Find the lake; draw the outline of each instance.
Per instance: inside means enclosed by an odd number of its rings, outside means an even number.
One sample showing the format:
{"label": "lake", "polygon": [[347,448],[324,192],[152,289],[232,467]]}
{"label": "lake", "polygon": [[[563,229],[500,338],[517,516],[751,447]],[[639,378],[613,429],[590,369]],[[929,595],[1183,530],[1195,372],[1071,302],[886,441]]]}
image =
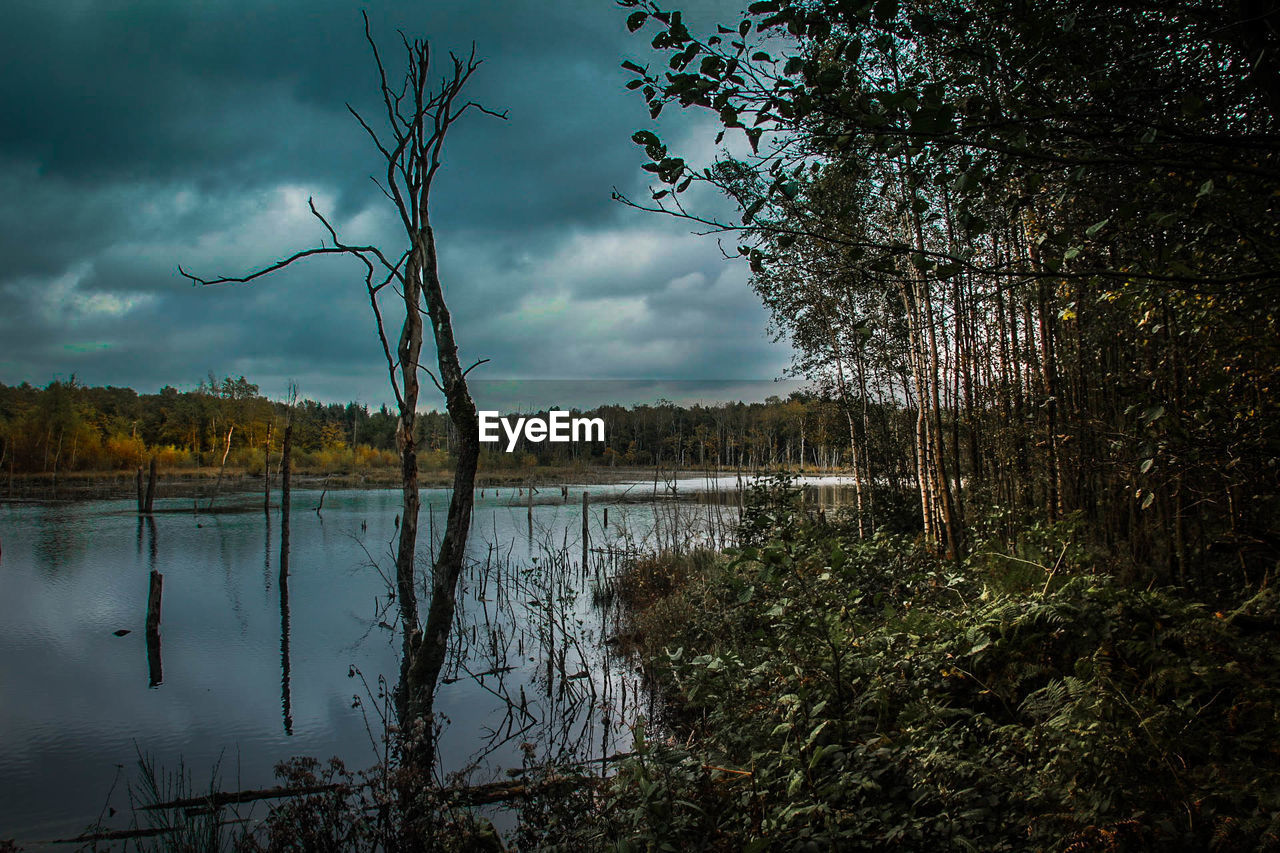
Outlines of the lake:
{"label": "lake", "polygon": [[[380,760],[387,689],[398,680],[399,627],[388,595],[400,501],[398,490],[329,491],[309,490],[294,490],[287,586],[280,584],[280,512],[263,513],[260,494],[223,495],[216,513],[192,511],[192,499],[157,499],[154,518],[139,519],[133,500],[0,506],[0,838],[36,841],[78,834],[110,806],[121,812],[108,825],[127,826],[127,781],[136,780],[140,753],[170,772],[184,766],[198,792],[216,783],[223,790],[272,786],[274,765],[295,755],[338,756],[353,770]],[[620,553],[662,544],[718,543],[736,518],[735,477],[599,485],[539,487],[531,513],[525,496],[508,487],[477,494],[454,646],[435,705],[446,720],[440,751],[442,769],[481,783],[521,764],[525,743],[542,758],[598,758],[630,746],[630,723],[647,708],[634,663],[606,652],[609,617],[592,606],[591,586],[616,568]],[[442,530],[449,493],[443,489],[422,490],[419,568],[429,567],[432,541]],[[160,654],[149,654],[144,627],[151,570],[164,575]],[[588,568],[581,567],[583,491],[590,492]]]}

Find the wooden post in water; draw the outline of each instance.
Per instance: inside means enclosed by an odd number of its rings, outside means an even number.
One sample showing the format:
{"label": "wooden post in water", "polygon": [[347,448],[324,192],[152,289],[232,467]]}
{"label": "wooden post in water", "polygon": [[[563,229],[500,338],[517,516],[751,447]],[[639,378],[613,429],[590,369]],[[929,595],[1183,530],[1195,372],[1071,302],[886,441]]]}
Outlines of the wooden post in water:
{"label": "wooden post in water", "polygon": [[531,480],[528,485],[527,494],[527,513],[530,527],[532,523],[533,505],[533,486]]}
{"label": "wooden post in water", "polygon": [[609,510],[607,506],[604,508],[603,521],[603,525],[606,529],[608,526],[608,514]]}
{"label": "wooden post in water", "polygon": [[159,685],[163,679],[160,649],[160,637],[159,630],[161,619],[163,576],[154,569],[150,573],[150,578],[145,631],[148,656],[149,682],[152,687]]}
{"label": "wooden post in water", "polygon": [[154,687],[159,686],[163,681],[163,669],[160,636],[158,632],[146,634],[146,640],[149,676],[149,686]]}
{"label": "wooden post in water", "polygon": [[145,513],[145,501],[143,483],[143,470],[142,466],[138,466],[136,473],[137,507],[139,515]]}
{"label": "wooden post in water", "polygon": [[584,490],[582,498],[582,570],[585,574],[588,564],[589,534],[589,493]]}
{"label": "wooden post in water", "polygon": [[161,613],[163,578],[162,574],[153,569],[150,573],[150,583],[147,610],[146,632],[154,632],[159,630],[161,619]]}
{"label": "wooden post in water", "polygon": [[149,515],[153,513],[153,504],[155,495],[157,479],[157,458],[153,455],[150,460],[148,478],[145,499],[145,505],[144,512]]}

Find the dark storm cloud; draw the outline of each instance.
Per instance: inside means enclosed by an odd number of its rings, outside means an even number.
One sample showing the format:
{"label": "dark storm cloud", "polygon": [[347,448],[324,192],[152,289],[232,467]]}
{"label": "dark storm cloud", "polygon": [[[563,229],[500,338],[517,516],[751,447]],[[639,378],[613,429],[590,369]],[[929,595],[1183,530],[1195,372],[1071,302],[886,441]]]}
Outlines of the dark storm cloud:
{"label": "dark storm cloud", "polygon": [[[395,223],[369,174],[379,171],[376,151],[346,111],[348,101],[377,124],[375,78],[356,5],[334,2],[146,3],[11,4],[0,40],[0,282],[0,381],[44,381],[73,373],[94,384],[191,385],[208,372],[244,374],[275,395],[294,377],[310,396],[386,400],[385,373],[356,266],[332,258],[314,261],[251,287],[194,289],[175,275],[178,262],[206,274],[236,273],[318,241],[322,233],[305,208],[311,195],[349,238],[398,245]],[[476,45],[485,61],[468,94],[509,114],[505,122],[474,114],[451,134],[433,204],[447,290],[465,356],[492,358],[492,376],[770,378],[786,363],[786,353],[765,338],[765,318],[741,268],[725,264],[714,241],[687,236],[689,228],[631,211],[610,200],[611,186],[642,192],[645,177],[629,133],[649,122],[641,100],[623,89],[622,57],[644,57],[646,40],[626,34],[620,9],[602,2],[391,3],[369,11],[388,68],[398,68],[397,29],[431,38],[438,55]],[[688,15],[703,26],[731,17],[732,7],[699,2]],[[663,132],[707,144],[691,121],[669,123]]]}

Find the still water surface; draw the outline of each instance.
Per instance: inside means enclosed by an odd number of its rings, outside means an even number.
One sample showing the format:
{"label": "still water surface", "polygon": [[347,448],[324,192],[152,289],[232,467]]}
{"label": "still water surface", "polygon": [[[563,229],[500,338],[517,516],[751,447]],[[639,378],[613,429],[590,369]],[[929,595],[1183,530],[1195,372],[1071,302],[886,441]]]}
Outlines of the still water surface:
{"label": "still water surface", "polygon": [[[294,755],[340,756],[352,770],[375,764],[380,752],[379,676],[395,685],[400,644],[387,594],[401,494],[393,490],[328,492],[319,514],[320,491],[294,491],[286,602],[281,599],[279,510],[263,514],[260,496],[224,496],[221,513],[191,512],[191,500],[158,501],[154,520],[139,519],[130,500],[0,507],[0,838],[45,839],[79,833],[109,804],[123,811],[140,752],[167,769],[189,768],[197,790],[207,790],[217,765],[222,789],[271,786],[275,764]],[[589,524],[592,549],[639,547],[668,536],[705,537],[709,529],[736,518],[732,501],[637,503],[654,485],[622,483],[540,491],[530,522],[525,500],[509,488],[478,495],[468,553],[476,563],[463,580],[462,648],[438,693],[437,708],[449,720],[441,746],[441,762],[448,771],[474,766],[476,782],[520,764],[520,743],[533,742],[545,754],[599,755],[629,746],[627,723],[641,711],[633,667],[601,649],[608,625],[591,603],[590,585],[611,567],[597,549],[592,570],[548,576],[557,551],[581,563],[582,491],[591,491]],[[150,667],[144,627],[150,570],[164,574],[161,674]],[[431,531],[441,534],[448,490],[423,491],[420,565],[428,565]],[[682,494],[708,489],[731,492],[736,484],[728,479],[682,481]],[[515,713],[498,695],[524,699],[526,710]],[[507,666],[511,671],[477,679],[469,675]],[[547,634],[548,612],[561,634]]]}

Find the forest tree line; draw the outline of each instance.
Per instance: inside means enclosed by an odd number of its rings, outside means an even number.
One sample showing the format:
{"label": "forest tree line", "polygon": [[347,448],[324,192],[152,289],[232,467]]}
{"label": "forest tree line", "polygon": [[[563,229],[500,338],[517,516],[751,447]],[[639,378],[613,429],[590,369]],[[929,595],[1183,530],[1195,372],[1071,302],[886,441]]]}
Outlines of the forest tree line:
{"label": "forest tree line", "polygon": [[[284,423],[292,423],[294,452],[301,466],[335,472],[396,466],[396,415],[385,406],[374,409],[359,403],[321,403],[303,398],[292,405],[268,399],[245,377],[211,377],[185,392],[168,385],[155,394],[141,394],[130,388],[85,386],[74,380],[55,380],[44,387],[0,385],[0,470],[21,474],[85,471],[133,470],[155,456],[161,469],[219,466],[224,452],[231,468],[260,474],[268,448],[278,462]],[[764,402],[679,405],[665,400],[651,404],[602,406],[580,414],[604,419],[607,439],[602,443],[532,443],[522,437],[513,452],[485,447],[482,465],[487,468],[589,465],[757,471],[778,468],[824,472],[847,470],[851,460],[846,411],[837,399],[796,392],[785,399],[773,395]],[[426,411],[417,419],[418,442],[425,469],[449,466],[457,445],[451,422],[442,411]],[[911,427],[908,412],[886,404],[876,415],[882,446],[904,440]],[[884,472],[901,480],[910,476],[907,468],[886,466]]]}

